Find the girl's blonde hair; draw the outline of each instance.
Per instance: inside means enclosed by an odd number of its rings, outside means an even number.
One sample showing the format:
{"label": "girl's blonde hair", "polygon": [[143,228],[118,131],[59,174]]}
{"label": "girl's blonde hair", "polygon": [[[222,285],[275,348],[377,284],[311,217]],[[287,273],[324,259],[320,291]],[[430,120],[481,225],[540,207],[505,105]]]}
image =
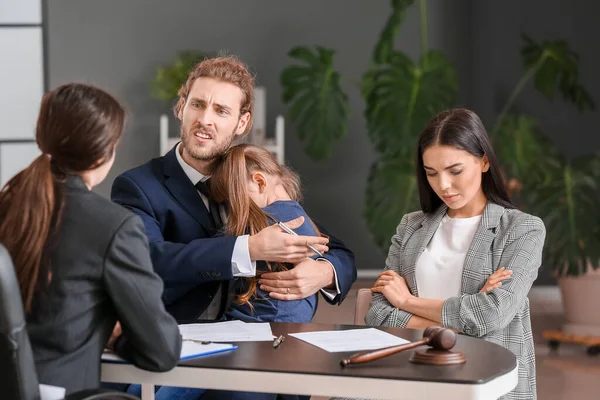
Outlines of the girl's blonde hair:
{"label": "girl's blonde hair", "polygon": [[[270,216],[266,213],[250,198],[248,190],[248,183],[253,173],[258,172],[277,177],[292,200],[300,202],[302,200],[300,179],[296,173],[286,166],[279,164],[273,154],[263,147],[247,144],[240,144],[230,148],[217,164],[214,169],[209,182],[212,195],[215,201],[226,204],[228,208],[228,218],[226,226],[226,233],[233,236],[252,235],[269,226]],[[257,282],[258,277],[246,278],[249,287],[246,292],[238,296],[237,304],[246,304],[256,294]],[[284,263],[267,262],[268,270],[273,271],[279,271],[288,270]]]}

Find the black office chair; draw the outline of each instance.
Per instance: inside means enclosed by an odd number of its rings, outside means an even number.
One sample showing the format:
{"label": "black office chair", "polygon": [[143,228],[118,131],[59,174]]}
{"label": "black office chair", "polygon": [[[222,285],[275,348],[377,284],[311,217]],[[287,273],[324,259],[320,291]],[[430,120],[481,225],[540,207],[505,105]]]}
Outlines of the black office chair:
{"label": "black office chair", "polygon": [[[31,346],[27,332],[24,312],[20,292],[11,258],[5,247],[0,244],[0,380],[0,391],[2,400],[40,400],[39,384],[36,372]],[[107,389],[89,389],[67,395],[66,400],[140,400],[135,396]]]}

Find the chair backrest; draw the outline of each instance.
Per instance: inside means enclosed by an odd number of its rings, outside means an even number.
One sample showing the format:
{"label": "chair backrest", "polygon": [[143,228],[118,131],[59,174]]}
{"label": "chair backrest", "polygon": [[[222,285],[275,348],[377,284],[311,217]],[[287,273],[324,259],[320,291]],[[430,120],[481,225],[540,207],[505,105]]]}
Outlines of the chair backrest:
{"label": "chair backrest", "polygon": [[26,328],[26,323],[20,291],[11,257],[5,247],[0,244],[0,372],[0,390],[2,400],[33,400],[39,398],[39,387],[32,350]]}
{"label": "chair backrest", "polygon": [[357,325],[366,325],[364,320],[369,308],[372,296],[370,289],[363,289],[358,290],[356,301],[355,309],[354,324]]}

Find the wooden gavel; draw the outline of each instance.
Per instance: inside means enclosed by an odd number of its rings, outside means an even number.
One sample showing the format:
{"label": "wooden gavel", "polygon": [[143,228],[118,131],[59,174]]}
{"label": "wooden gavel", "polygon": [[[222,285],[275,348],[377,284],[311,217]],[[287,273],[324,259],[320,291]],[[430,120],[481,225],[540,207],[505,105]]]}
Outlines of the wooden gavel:
{"label": "wooden gavel", "polygon": [[357,353],[347,358],[340,361],[341,365],[345,367],[351,364],[357,364],[364,363],[380,359],[399,352],[425,345],[431,346],[434,350],[447,351],[453,348],[457,340],[456,333],[451,329],[438,326],[431,326],[426,328],[423,334],[423,339],[415,342],[389,347],[372,351]]}

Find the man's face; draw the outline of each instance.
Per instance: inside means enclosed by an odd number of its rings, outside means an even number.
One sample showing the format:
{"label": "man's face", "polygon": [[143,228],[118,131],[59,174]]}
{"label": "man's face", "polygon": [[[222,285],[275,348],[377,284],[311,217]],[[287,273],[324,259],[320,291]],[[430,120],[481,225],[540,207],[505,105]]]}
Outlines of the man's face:
{"label": "man's face", "polygon": [[184,105],[181,109],[178,116],[181,121],[181,137],[184,158],[189,157],[194,160],[205,162],[210,162],[227,150],[236,136],[243,134],[250,117],[249,113],[240,116],[240,110],[244,96],[242,90],[236,85],[211,78],[198,78],[194,82]]}

